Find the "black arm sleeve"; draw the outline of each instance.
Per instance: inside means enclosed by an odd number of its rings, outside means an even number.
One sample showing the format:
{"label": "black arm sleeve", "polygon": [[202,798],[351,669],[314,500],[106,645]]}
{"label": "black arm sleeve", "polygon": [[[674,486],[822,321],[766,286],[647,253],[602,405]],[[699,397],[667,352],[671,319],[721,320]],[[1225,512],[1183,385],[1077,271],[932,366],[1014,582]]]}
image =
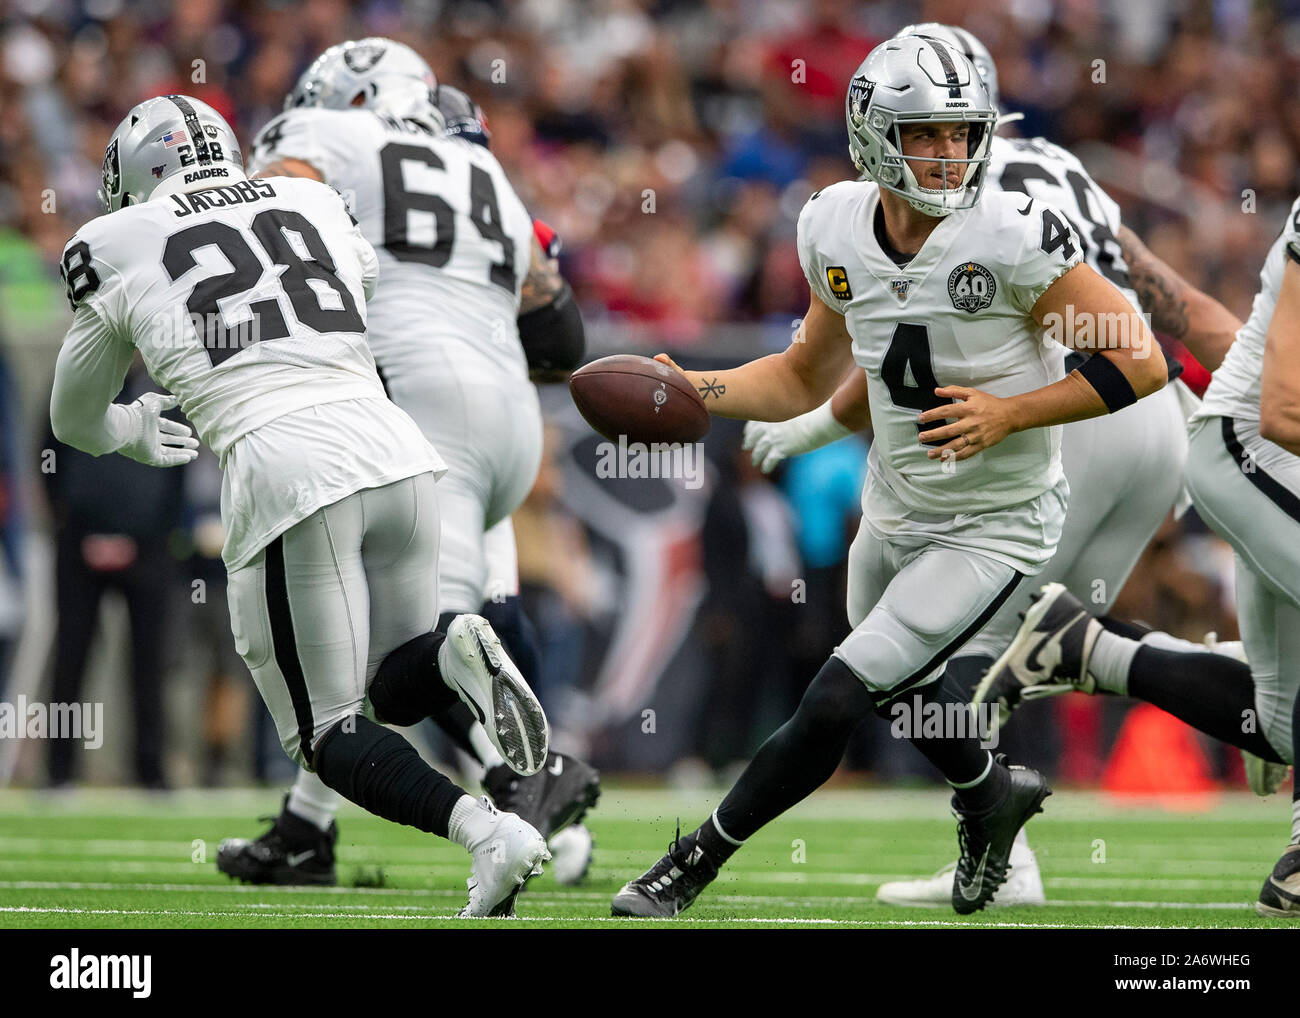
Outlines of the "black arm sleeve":
{"label": "black arm sleeve", "polygon": [[581,315],[567,281],[560,292],[551,303],[522,315],[518,319],[518,330],[530,371],[572,371],[580,365],[585,354],[585,332]]}

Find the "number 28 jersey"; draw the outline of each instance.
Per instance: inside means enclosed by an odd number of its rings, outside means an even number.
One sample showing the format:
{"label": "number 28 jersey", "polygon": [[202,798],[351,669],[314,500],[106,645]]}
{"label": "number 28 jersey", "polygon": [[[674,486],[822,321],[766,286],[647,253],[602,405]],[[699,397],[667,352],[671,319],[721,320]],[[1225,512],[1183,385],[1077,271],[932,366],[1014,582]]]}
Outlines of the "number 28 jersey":
{"label": "number 28 jersey", "polygon": [[[137,348],[153,379],[178,397],[181,408],[225,468],[222,511],[228,537],[223,554],[230,569],[242,565],[271,538],[318,509],[353,492],[445,466],[411,420],[387,399],[365,340],[367,295],[376,280],[375,253],[356,229],[338,192],[316,181],[277,177],[273,180],[239,180],[188,193],[164,194],[88,222],[66,246],[62,266],[74,317],[60,357],[70,360],[90,402],[111,400]],[[276,434],[274,456],[258,453],[261,466],[249,462],[246,447],[256,433]]]}
{"label": "number 28 jersey", "polygon": [[490,378],[503,372],[526,381],[527,366],[516,327],[521,287],[530,263],[533,221],[493,155],[484,146],[430,132],[417,123],[384,117],[370,110],[292,109],[269,123],[255,140],[248,168],[251,174],[284,157],[308,162],[348,198],[363,234],[378,252],[381,284],[370,304],[370,345],[385,377],[406,378],[433,370],[453,359],[457,376]]}
{"label": "number 28 jersey", "polygon": [[812,290],[829,308],[844,315],[856,362],[866,373],[874,437],[869,463],[906,506],[914,511],[947,514],[989,511],[1023,503],[1054,487],[1062,478],[1059,427],[1030,429],[1016,434],[964,461],[931,459],[919,439],[918,414],[947,401],[933,395],[936,387],[959,384],[1004,397],[1031,391],[1064,378],[1065,347],[1047,337],[1029,312],[1048,287],[1082,259],[1078,239],[1058,211],[1032,198],[987,190],[976,206],[945,216],[906,266],[897,265],[882,248],[874,230],[880,190],[873,182],[845,181],[822,190],[806,203],[798,223],[798,255]]}

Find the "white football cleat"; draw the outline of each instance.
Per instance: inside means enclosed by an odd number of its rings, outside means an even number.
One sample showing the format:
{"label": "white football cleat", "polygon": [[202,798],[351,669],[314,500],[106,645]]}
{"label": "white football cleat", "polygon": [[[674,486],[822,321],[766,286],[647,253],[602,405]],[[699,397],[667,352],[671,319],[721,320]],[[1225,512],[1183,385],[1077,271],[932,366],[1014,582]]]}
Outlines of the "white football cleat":
{"label": "white football cleat", "polygon": [[458,914],[458,918],[483,917],[514,917],[516,899],[528,878],[542,873],[542,864],[551,858],[544,839],[533,827],[514,814],[498,812],[484,796],[480,801],[482,808],[492,814],[496,821],[470,849],[472,860],[471,877],[467,880],[469,902]]}
{"label": "white football cleat", "polygon": [[547,844],[552,856],[551,872],[557,883],[567,886],[579,885],[586,876],[591,863],[594,841],[590,830],[580,823],[575,823],[553,834]]}
{"label": "white football cleat", "polygon": [[549,727],[543,709],[521,673],[505,652],[487,620],[477,615],[463,614],[455,617],[448,626],[446,639],[438,652],[438,664],[443,679],[460,697],[483,726],[490,740],[510,767],[518,774],[529,776],[541,769],[546,762],[549,744]]}
{"label": "white football cleat", "polygon": [[[1041,877],[1036,858],[1022,830],[1013,843],[1010,855],[1007,879],[990,903],[990,907],[1037,906],[1046,904]],[[884,883],[877,891],[877,900],[884,904],[906,907],[952,907],[953,885],[956,864],[955,860],[930,878]]]}

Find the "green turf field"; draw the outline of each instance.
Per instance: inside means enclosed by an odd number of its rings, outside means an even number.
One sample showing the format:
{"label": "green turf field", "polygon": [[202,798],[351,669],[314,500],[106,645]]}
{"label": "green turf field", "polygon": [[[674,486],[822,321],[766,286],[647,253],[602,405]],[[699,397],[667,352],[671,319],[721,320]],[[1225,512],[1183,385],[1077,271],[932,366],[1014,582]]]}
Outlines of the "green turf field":
{"label": "green turf field", "polygon": [[[1028,828],[1046,880],[1047,908],[992,908],[967,919],[946,910],[896,909],[874,903],[875,888],[883,881],[928,874],[955,857],[955,826],[941,791],[859,791],[826,789],[753,839],[704,898],[673,924],[904,927],[930,926],[1239,927],[1287,925],[1255,916],[1252,902],[1286,840],[1290,814],[1287,796],[1258,800],[1247,793],[1221,796],[1205,811],[1181,813],[1122,806],[1093,793],[1058,792]],[[252,888],[234,883],[215,870],[216,845],[223,836],[260,834],[256,816],[279,810],[276,791],[183,792],[164,797],[102,789],[59,795],[18,791],[0,792],[0,927],[430,927],[466,924],[450,918],[466,900],[467,858],[459,848],[373,818],[348,805],[341,815],[339,889]],[[588,821],[597,841],[593,870],[583,887],[560,888],[549,875],[534,880],[519,901],[519,919],[490,921],[537,926],[624,926],[634,921],[610,919],[609,899],[625,880],[640,873],[666,849],[678,814],[689,827],[701,820],[719,795],[609,788]],[[372,883],[380,866],[383,886],[349,886],[359,878]]]}

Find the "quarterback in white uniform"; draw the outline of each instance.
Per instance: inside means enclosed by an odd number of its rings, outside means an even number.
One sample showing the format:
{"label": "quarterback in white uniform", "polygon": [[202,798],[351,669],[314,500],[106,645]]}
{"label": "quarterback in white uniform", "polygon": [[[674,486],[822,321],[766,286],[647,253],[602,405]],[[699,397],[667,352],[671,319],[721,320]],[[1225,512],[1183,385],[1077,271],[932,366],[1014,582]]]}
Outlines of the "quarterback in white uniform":
{"label": "quarterback in white uniform", "polygon": [[[866,376],[874,434],[861,528],[850,552],[849,618],[854,628],[812,682],[794,716],[765,743],[714,815],[614,898],[616,915],[674,915],[689,905],[746,838],[820,786],[838,766],[848,739],[864,715],[914,697],[943,709],[941,676],[947,659],[985,625],[1027,576],[1042,570],[1059,541],[1068,495],[1060,461],[1058,425],[1115,410],[1163,387],[1167,371],[1149,331],[1139,324],[1127,346],[1104,349],[1066,376],[1063,349],[1042,328],[1072,304],[1075,315],[1129,315],[1131,309],[1118,291],[1083,262],[1077,238],[1059,211],[1040,201],[1002,192],[981,193],[997,113],[973,65],[959,50],[937,39],[893,38],[872,51],[850,83],[846,112],[851,154],[868,181],[837,183],[811,198],[800,217],[797,249],[813,298],[798,335],[788,350],[729,371],[685,373],[715,414],[748,419],[787,420],[822,404],[854,365]],[[961,854],[952,882],[951,905],[962,914],[984,908],[1005,880],[1012,840],[1050,791],[1040,774],[993,759],[974,732],[929,734],[916,724],[909,739],[953,785]],[[1070,328],[1055,339],[1074,341]]]}
{"label": "quarterback in white uniform", "polygon": [[[1218,653],[1193,653],[1179,641],[1136,640],[1106,629],[1063,586],[1049,585],[1027,614],[1010,647],[990,671],[977,694],[1011,710],[1023,699],[1069,690],[1133,696],[1151,702],[1206,733],[1242,749],[1270,779],[1251,778],[1257,792],[1272,791],[1296,761],[1300,726],[1300,467],[1300,334],[1295,324],[1300,313],[1300,199],[1267,255],[1251,314],[1214,375],[1191,425],[1186,483],[1200,517],[1233,547],[1236,560],[1236,599],[1242,640],[1238,659]],[[1255,908],[1263,917],[1300,917],[1300,791],[1293,790],[1291,840],[1262,888]],[[1046,640],[1056,649],[1034,654]]]}
{"label": "quarterback in white uniform", "polygon": [[[986,625],[948,663],[948,677],[967,696],[996,657],[1006,649],[1038,585],[1059,581],[1106,613],[1182,489],[1187,447],[1185,417],[1198,405],[1194,396],[1176,376],[1171,362],[1172,383],[1153,395],[1115,413],[1066,426],[1061,445],[1062,463],[1070,491],[1070,505],[1056,552],[1034,584],[1023,584]],[[988,172],[989,186],[1050,203],[1073,229],[1086,263],[1117,287],[1135,312],[1143,310],[1124,257],[1135,245],[1121,225],[1118,205],[1094,182],[1076,156],[1042,138],[1016,139],[993,137]],[[833,413],[830,403],[790,422],[747,424],[744,444],[766,472],[786,458],[833,442],[870,421],[866,377],[854,371],[842,387]],[[1172,285],[1195,301],[1198,330],[1172,325],[1199,356],[1217,365],[1240,322],[1215,301],[1178,280]],[[987,51],[968,31],[928,22],[903,29],[898,36],[930,36],[962,50],[981,74],[995,108],[998,104],[997,72]],[[1038,904],[1043,901],[1041,878],[1022,831],[1013,850],[1008,883],[997,899],[1000,905]],[[947,870],[932,879],[884,884],[877,895],[892,905],[939,904],[947,900]],[[1158,295],[1147,297],[1156,326],[1169,326]],[[1144,280],[1150,276],[1152,256],[1137,244]],[[1066,365],[1076,367],[1086,354],[1072,352]],[[1166,266],[1158,265],[1161,281],[1173,274]]]}
{"label": "quarterback in white uniform", "polygon": [[[548,857],[542,836],[519,818],[476,801],[424,763],[409,742],[371,718],[409,724],[460,698],[491,719],[491,736],[519,772],[533,772],[545,759],[548,731],[539,705],[484,620],[463,614],[442,634],[437,627],[438,475],[444,464],[412,420],[386,398],[366,342],[366,299],[374,290],[378,261],[335,190],[313,180],[247,180],[234,134],[214,109],[186,96],[164,96],[133,108],[112,136],[104,159],[102,200],[109,214],[86,224],[66,246],[61,265],[75,317],[57,361],[50,416],[59,440],[97,455],[114,451],[154,466],[176,466],[197,455],[188,428],[159,416],[178,403],[224,466],[222,509],[232,631],[291,757],[313,769],[326,784],[373,813],[457,841],[474,856],[468,915],[511,914],[520,884]],[[111,402],[137,349],[154,379],[175,395],[147,395],[128,408]]]}
{"label": "quarterback in white uniform", "polygon": [[[257,177],[321,179],[347,196],[361,232],[377,252],[381,281],[369,303],[367,338],[389,397],[414,420],[448,465],[438,487],[441,529],[437,583],[444,625],[457,614],[482,612],[521,664],[533,660],[519,609],[511,514],[529,493],[540,463],[542,430],[539,402],[522,339],[534,340],[539,316],[554,328],[576,325],[581,350],[581,323],[566,286],[534,239],[534,224],[489,148],[446,132],[434,74],[414,51],[391,40],[376,38],[343,43],[326,51],[303,74],[281,113],[258,133],[248,167]],[[303,768],[274,826],[260,840],[229,839],[219,848],[217,866],[229,875],[257,883],[333,883],[338,796]],[[434,718],[464,751],[483,765],[482,783],[499,807],[520,814],[548,837],[582,815],[598,796],[597,772],[582,761],[552,753],[545,767],[521,779],[495,750],[481,723],[459,703]],[[449,97],[448,105],[473,106],[463,94]],[[553,308],[568,307],[568,320]]]}

